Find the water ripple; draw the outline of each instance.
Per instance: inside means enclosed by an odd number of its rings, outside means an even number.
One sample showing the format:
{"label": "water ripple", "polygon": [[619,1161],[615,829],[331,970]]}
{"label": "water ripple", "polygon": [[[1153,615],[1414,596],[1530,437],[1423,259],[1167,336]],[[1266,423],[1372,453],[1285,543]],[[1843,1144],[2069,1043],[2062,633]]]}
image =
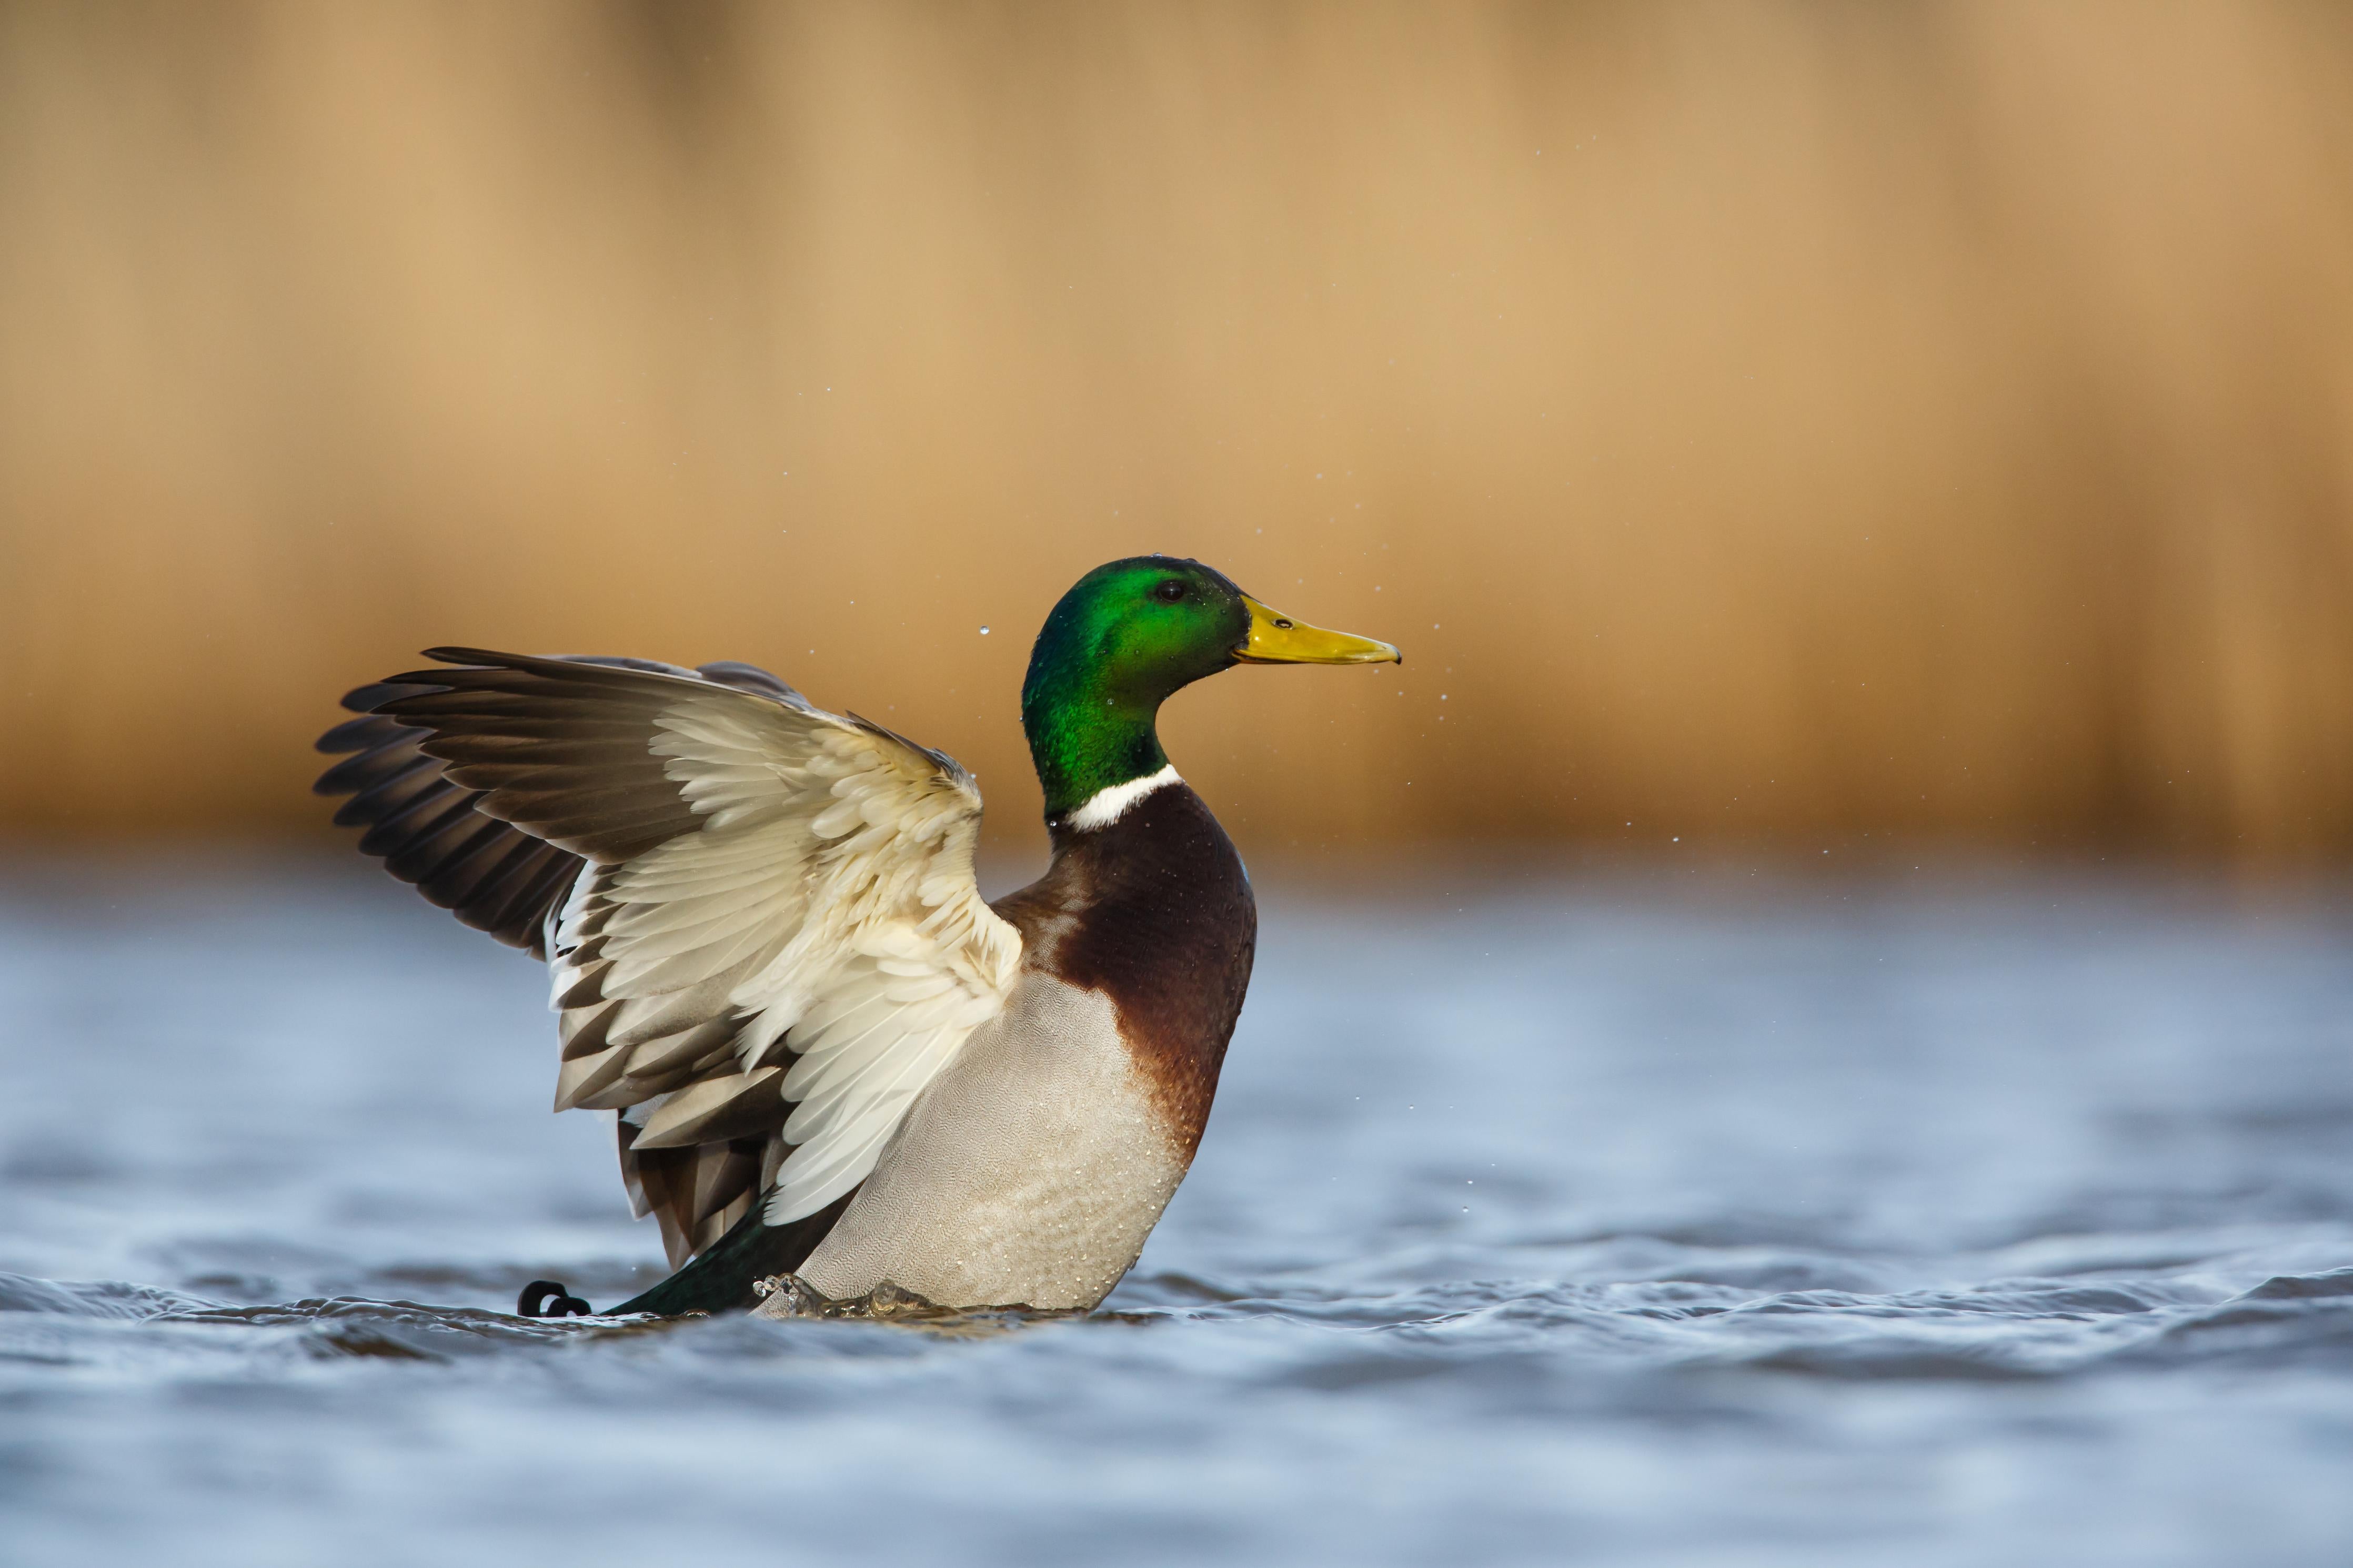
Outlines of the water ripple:
{"label": "water ripple", "polygon": [[520,1319],[505,1310],[534,1277],[609,1305],[659,1277],[656,1246],[623,1215],[605,1126],[532,1112],[546,1095],[543,994],[527,967],[355,875],[206,882],[202,922],[122,883],[57,879],[0,913],[0,1001],[15,1046],[0,1129],[0,1536],[10,1568],[137,1560],[255,1568],[933,1554],[990,1562],[1758,1564],[2161,1566],[2337,1557],[2353,1526],[2353,1165],[2343,1158],[2344,1068],[2353,1051],[2353,905],[2250,911],[2095,882],[1921,898],[1809,885],[1719,908],[1637,889],[1543,890],[1416,907],[1270,905],[1259,977],[1196,1168],[1135,1273],[1089,1319],[918,1325],[849,1321]]}

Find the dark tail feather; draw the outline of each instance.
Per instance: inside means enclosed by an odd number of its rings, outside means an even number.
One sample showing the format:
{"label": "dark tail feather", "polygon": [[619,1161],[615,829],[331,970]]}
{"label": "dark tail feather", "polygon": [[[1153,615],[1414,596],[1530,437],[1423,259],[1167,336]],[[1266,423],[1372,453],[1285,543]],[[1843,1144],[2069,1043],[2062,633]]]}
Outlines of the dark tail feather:
{"label": "dark tail feather", "polygon": [[659,1285],[609,1310],[613,1314],[649,1313],[665,1316],[751,1309],[760,1300],[752,1287],[760,1279],[798,1270],[855,1196],[855,1189],[822,1210],[778,1227],[765,1224],[762,1204],[757,1204],[720,1239]]}

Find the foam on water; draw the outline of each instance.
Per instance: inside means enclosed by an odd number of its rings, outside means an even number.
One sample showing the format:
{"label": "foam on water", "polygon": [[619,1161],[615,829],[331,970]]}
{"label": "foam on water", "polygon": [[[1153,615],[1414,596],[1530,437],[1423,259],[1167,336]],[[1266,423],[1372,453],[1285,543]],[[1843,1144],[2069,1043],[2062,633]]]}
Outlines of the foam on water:
{"label": "foam on water", "polygon": [[9,1563],[493,1563],[938,1554],[967,1562],[2154,1563],[2333,1559],[2353,1520],[2353,917],[2335,895],[2256,904],[2126,877],[1687,888],[1634,877],[1330,900],[1271,893],[1258,978],[1197,1169],[1110,1311],[1072,1321],[522,1321],[503,1310],[524,1280],[555,1276],[605,1305],[659,1276],[656,1238],[627,1220],[600,1121],[544,1115],[554,1052],[533,967],[354,871],[299,866],[18,868],[1,904],[0,1530]]}

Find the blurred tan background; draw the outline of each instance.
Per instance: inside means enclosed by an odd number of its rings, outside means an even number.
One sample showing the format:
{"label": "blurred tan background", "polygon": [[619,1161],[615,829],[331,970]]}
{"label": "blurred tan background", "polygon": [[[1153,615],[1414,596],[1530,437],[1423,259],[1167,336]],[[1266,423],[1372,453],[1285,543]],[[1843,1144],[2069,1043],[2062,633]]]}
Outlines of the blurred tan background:
{"label": "blurred tan background", "polygon": [[1240,670],[1177,700],[1168,744],[1252,853],[1309,854],[1472,839],[1799,846],[1867,831],[2030,850],[2117,849],[2293,865],[2353,847],[2353,6],[2301,5],[11,5],[0,28],[0,833],[36,843],[132,835],[323,835],[309,745],[340,691],[441,642],[754,662],[959,755],[983,776],[1000,846],[1038,839],[1015,700],[1030,636],[1067,583],[1102,559],[1154,548],[1204,557],[1284,610],[1403,644],[1403,671]]}

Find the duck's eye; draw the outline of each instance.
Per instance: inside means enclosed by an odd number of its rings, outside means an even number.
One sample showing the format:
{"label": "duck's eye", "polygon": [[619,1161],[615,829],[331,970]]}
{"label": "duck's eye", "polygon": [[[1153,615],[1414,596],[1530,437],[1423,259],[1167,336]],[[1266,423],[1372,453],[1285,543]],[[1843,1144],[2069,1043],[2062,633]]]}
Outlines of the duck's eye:
{"label": "duck's eye", "polygon": [[1174,604],[1181,601],[1187,595],[1185,587],[1181,581],[1171,579],[1161,582],[1153,591],[1154,596],[1162,603]]}

